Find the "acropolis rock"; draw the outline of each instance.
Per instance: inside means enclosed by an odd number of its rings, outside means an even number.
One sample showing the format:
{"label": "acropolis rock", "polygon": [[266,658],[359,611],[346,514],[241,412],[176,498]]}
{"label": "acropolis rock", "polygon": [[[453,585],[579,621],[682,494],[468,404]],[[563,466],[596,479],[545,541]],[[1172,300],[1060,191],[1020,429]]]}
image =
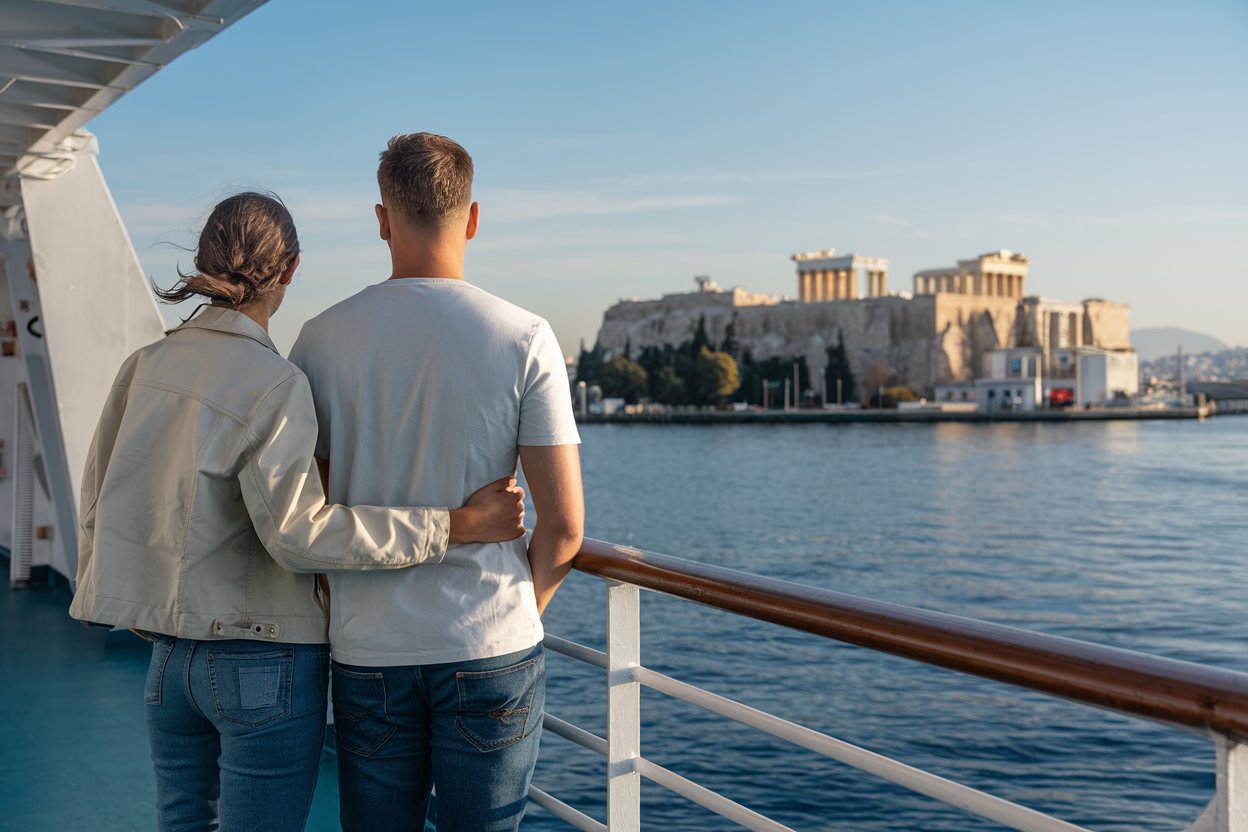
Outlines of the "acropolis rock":
{"label": "acropolis rock", "polygon": [[702,319],[712,346],[721,345],[730,333],[740,355],[748,351],[754,360],[804,356],[813,380],[822,378],[829,348],[843,335],[852,371],[860,383],[888,378],[922,393],[939,384],[972,379],[984,373],[987,352],[1010,347],[1040,347],[1047,362],[1054,350],[1085,346],[1130,351],[1127,305],[1095,299],[1073,302],[1055,301],[1024,293],[1029,259],[1008,251],[991,252],[944,269],[927,269],[914,274],[914,293],[886,293],[888,260],[850,255],[836,257],[832,249],[793,255],[798,268],[798,300],[783,300],[734,288],[725,291],[708,278],[698,278],[697,291],[664,295],[658,300],[622,300],[606,311],[597,339],[609,360],[629,346],[634,359],[645,347],[677,346],[692,339]]}

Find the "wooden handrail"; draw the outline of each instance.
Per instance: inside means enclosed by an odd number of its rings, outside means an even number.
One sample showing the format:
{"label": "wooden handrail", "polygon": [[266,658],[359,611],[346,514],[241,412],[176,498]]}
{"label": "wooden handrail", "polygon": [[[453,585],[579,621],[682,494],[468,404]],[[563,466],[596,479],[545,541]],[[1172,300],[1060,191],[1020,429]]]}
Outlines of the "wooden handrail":
{"label": "wooden handrail", "polygon": [[760,620],[927,663],[1175,725],[1248,738],[1248,674],[1236,672],[879,601],[765,577],[586,538],[573,564],[578,571],[630,584]]}

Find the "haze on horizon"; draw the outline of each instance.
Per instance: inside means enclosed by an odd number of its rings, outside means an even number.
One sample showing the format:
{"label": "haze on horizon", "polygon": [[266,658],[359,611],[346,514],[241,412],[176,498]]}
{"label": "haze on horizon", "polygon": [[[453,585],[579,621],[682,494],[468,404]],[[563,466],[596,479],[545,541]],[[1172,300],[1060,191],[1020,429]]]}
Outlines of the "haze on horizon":
{"label": "haze on horizon", "polygon": [[470,13],[434,4],[273,0],[204,46],[178,59],[87,126],[100,137],[102,166],[148,275],[164,286],[191,265],[185,247],[217,198],[243,188],[270,188],[288,201],[300,230],[304,263],[272,330],[279,348],[287,350],[305,319],[390,272],[372,215],[376,155],[393,133],[426,130],[451,135],[473,153],[483,229],[469,250],[468,280],[550,319],[567,354],[593,341],[604,310],[620,298],[690,290],[694,274],[772,295],[796,293],[792,252],[830,247],[890,259],[890,289],[909,289],[911,273],[1004,247],[1032,258],[1028,292],[1070,300],[1100,296],[1132,305],[1132,327],[1179,326],[1245,345],[1248,272],[1243,250],[1248,219],[1248,5],[1233,1],[1033,4],[891,2],[882,4],[785,3],[477,4]]}

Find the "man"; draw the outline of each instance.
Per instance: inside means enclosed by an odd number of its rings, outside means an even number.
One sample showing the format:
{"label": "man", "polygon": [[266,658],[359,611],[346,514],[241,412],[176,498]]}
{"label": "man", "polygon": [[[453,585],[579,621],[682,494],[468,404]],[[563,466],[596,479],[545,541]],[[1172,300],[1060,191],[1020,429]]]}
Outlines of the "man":
{"label": "man", "polygon": [[412,574],[331,575],[331,640],[342,823],[346,830],[421,829],[432,784],[436,786],[438,832],[512,830],[518,827],[538,749],[545,685],[540,615],[563,579],[582,540],[583,510],[576,431],[562,354],[547,322],[464,281],[464,254],[479,225],[479,205],[471,200],[472,160],[464,149],[446,137],[423,133],[395,136],[381,155],[377,220],[392,257],[392,277],[340,303],[306,324],[290,355],[311,382],[320,428],[317,456],[327,461],[329,494],[334,502],[380,505],[460,505],[472,483],[491,481],[514,471],[518,456],[537,515],[531,541],[460,546],[442,563]]}

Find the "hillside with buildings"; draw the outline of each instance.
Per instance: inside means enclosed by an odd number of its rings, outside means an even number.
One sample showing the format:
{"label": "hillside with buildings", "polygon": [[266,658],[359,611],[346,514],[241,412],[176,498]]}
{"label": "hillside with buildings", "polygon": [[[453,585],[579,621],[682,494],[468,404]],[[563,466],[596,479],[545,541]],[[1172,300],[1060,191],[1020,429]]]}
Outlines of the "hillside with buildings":
{"label": "hillside with buildings", "polygon": [[[708,278],[698,277],[695,290],[648,300],[623,300],[606,310],[590,366],[605,366],[619,356],[631,361],[688,348],[696,338],[748,367],[793,368],[792,402],[834,403],[833,380],[840,378],[862,390],[903,389],[928,399],[1011,408],[1104,402],[1138,392],[1138,366],[1130,341],[1128,306],[1096,297],[1077,301],[1054,300],[1026,291],[1030,260],[1022,254],[1001,250],[913,274],[911,291],[889,291],[887,259],[823,250],[795,254],[797,298],[787,299],[720,287]],[[754,391],[747,389],[741,400],[755,401]]]}
{"label": "hillside with buildings", "polygon": [[[1190,381],[1228,382],[1248,380],[1248,348],[1241,347],[1197,354],[1183,354],[1183,365],[1186,379]],[[1155,378],[1159,381],[1168,380],[1178,382],[1178,354],[1174,353],[1141,363],[1141,375],[1147,382]]]}

